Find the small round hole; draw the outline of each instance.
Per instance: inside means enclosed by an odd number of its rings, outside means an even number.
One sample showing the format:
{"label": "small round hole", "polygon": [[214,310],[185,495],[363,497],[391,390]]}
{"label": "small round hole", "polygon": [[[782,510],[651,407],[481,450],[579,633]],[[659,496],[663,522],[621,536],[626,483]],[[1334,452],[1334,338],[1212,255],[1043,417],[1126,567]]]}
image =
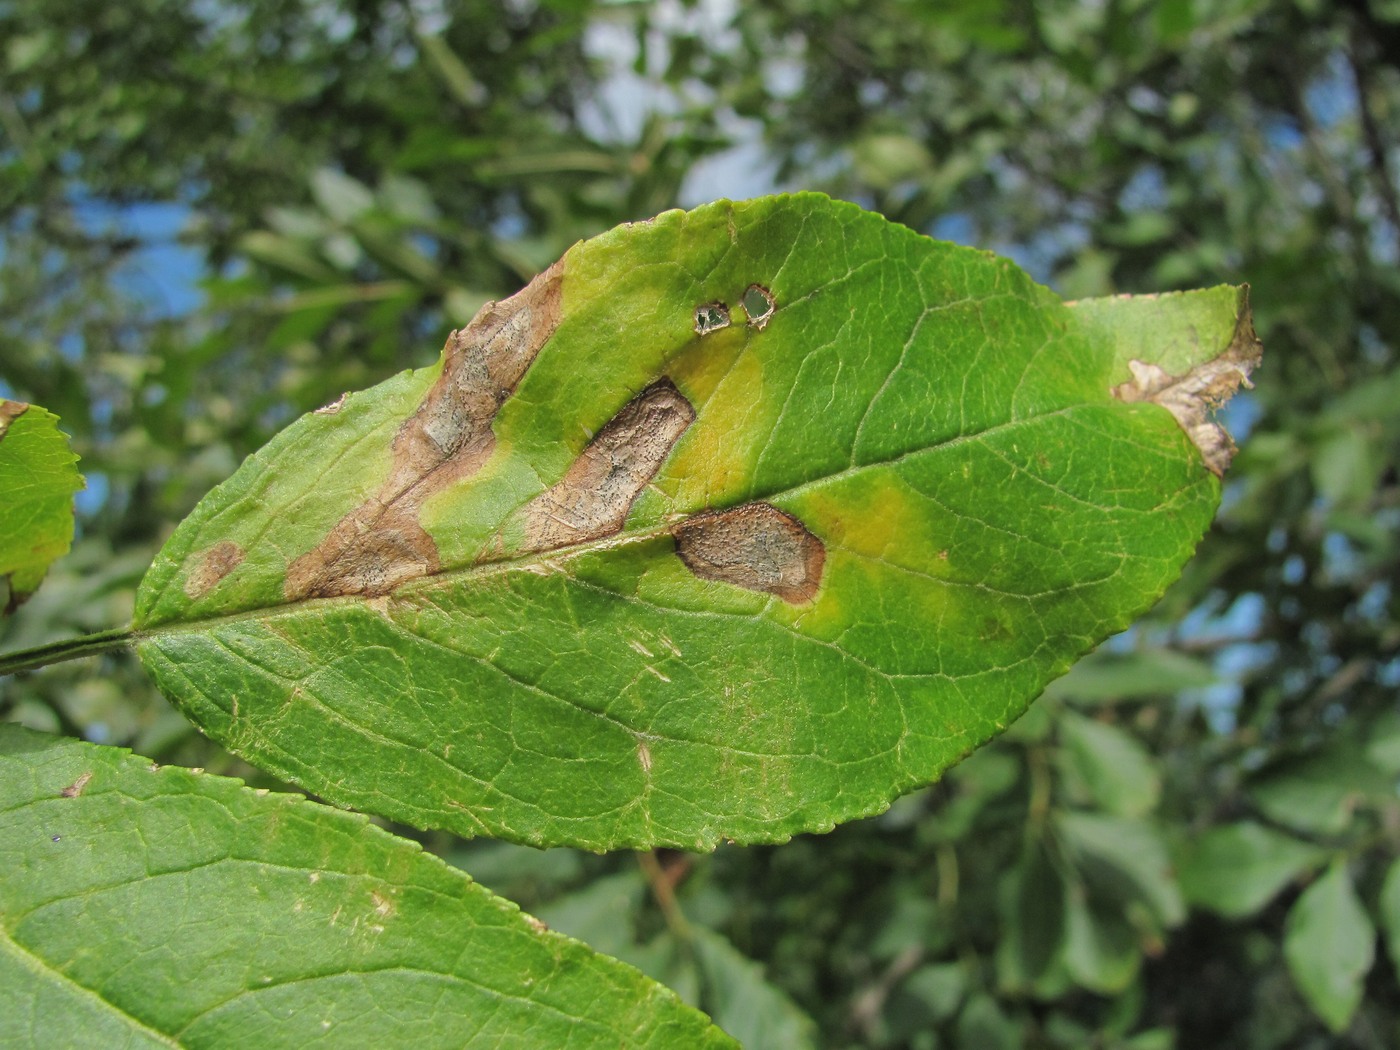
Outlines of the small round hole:
{"label": "small round hole", "polygon": [[771,318],[775,310],[775,302],[771,292],[760,284],[751,284],[742,297],[742,304],[748,319],[748,323],[761,331]]}

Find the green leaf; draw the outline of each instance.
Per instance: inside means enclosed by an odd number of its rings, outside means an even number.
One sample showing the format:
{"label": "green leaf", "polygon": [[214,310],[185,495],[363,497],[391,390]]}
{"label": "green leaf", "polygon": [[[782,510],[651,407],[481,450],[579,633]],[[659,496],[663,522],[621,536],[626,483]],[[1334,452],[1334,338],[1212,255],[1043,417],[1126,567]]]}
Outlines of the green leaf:
{"label": "green leaf", "polygon": [[50,564],[69,551],[74,533],[73,494],[83,487],[83,479],[76,469],[77,458],[70,450],[66,436],[57,428],[57,417],[37,406],[0,398],[0,613],[11,612],[37,589]]}
{"label": "green leaf", "polygon": [[293,796],[250,790],[236,781],[153,764],[120,751],[0,726],[0,1044],[96,1046],[243,1045],[301,1047],[321,1040],[344,1046],[725,1046],[733,1042],[663,987],[531,919],[440,860],[354,816]]}
{"label": "green leaf", "polygon": [[[165,692],[209,735],[252,761],[329,799],[417,825],[589,848],[773,841],[880,811],[1010,724],[1047,682],[1150,605],[1179,571],[1218,505],[1221,438],[1203,456],[1157,399],[1181,409],[1182,388],[1130,370],[1112,328],[1131,300],[1071,311],[1004,259],[927,239],[852,206],[807,193],[668,213],[579,244],[514,298],[485,307],[432,368],[404,374],[297,421],[209,496],[175,533],[141,587],[136,618],[142,658]],[[1242,376],[1236,317],[1195,344],[1205,361],[1226,352]],[[1180,333],[1147,327],[1144,359],[1182,362],[1154,344]]]}
{"label": "green leaf", "polygon": [[1068,972],[1079,985],[1102,994],[1113,995],[1127,989],[1141,966],[1142,954],[1135,931],[1122,915],[1096,897],[1085,892],[1083,886],[1073,886],[1067,896],[1066,929],[1064,960]]}
{"label": "green leaf", "polygon": [[1021,1025],[1006,1016],[995,999],[988,995],[981,995],[971,1000],[963,1010],[958,1021],[956,1046],[981,1048],[985,1050],[1020,1050],[1025,1044],[1025,1033]]}
{"label": "green leaf", "polygon": [[1002,890],[1002,928],[996,956],[999,981],[1010,992],[1032,992],[1043,998],[1053,998],[1063,991],[1065,974],[1063,955],[1065,940],[1067,886],[1045,843],[1037,839],[1028,839],[1020,863],[1006,875]]}
{"label": "green leaf", "polygon": [[739,953],[726,939],[706,929],[697,927],[692,929],[692,945],[704,976],[705,986],[704,1004],[719,1025],[746,1047],[779,1047],[799,1050],[817,1045],[815,1024],[791,999],[766,978],[762,966]]}
{"label": "green leaf", "polygon": [[1400,859],[1396,859],[1391,865],[1384,880],[1379,901],[1378,910],[1392,964],[1396,969],[1400,971]]}
{"label": "green leaf", "polygon": [[1060,716],[1058,724],[1066,762],[1103,810],[1124,816],[1141,816],[1154,809],[1160,796],[1161,780],[1151,756],[1138,740],[1120,728],[1065,711]]}
{"label": "green leaf", "polygon": [[1356,805],[1369,795],[1381,798],[1394,796],[1391,779],[1370,763],[1361,748],[1345,740],[1336,740],[1324,751],[1282,761],[1260,774],[1249,786],[1250,795],[1263,813],[1276,822],[1307,832],[1331,835],[1341,834],[1349,827]]}
{"label": "green leaf", "polygon": [[1247,821],[1210,828],[1200,837],[1180,867],[1179,875],[1182,889],[1189,901],[1231,918],[1242,918],[1253,914],[1270,902],[1281,889],[1318,864],[1325,855],[1322,850],[1285,833]]}
{"label": "green leaf", "polygon": [[1167,650],[1151,649],[1122,654],[1107,652],[1101,649],[1079,661],[1068,674],[1052,683],[1045,692],[1046,697],[1065,698],[1081,704],[1106,704],[1120,701],[1172,695],[1184,689],[1200,688],[1215,683],[1219,678],[1208,663],[1199,659]]}
{"label": "green leaf", "polygon": [[1145,820],[1067,811],[1057,816],[1056,825],[1067,853],[1092,893],[1117,903],[1145,925],[1158,931],[1177,925],[1185,918],[1185,905],[1160,834]]}
{"label": "green leaf", "polygon": [[1339,860],[1297,899],[1289,913],[1284,943],[1284,955],[1295,982],[1314,1012],[1336,1033],[1346,1029],[1362,998],[1364,977],[1369,971],[1374,959],[1375,930],[1353,888],[1343,860]]}

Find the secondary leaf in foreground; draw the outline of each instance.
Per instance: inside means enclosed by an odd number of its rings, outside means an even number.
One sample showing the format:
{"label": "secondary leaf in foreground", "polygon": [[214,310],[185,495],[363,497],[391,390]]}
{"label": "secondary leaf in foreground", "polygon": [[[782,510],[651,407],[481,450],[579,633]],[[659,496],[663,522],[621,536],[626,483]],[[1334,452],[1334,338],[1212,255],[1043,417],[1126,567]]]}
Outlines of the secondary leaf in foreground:
{"label": "secondary leaf in foreground", "polygon": [[70,450],[66,436],[57,428],[57,417],[40,407],[0,398],[0,612],[11,612],[38,587],[51,563],[68,551],[74,534],[73,495],[84,485],[75,465],[77,458]]}
{"label": "secondary leaf in foreground", "polygon": [[702,1015],[641,974],[537,923],[440,860],[354,816],[293,796],[250,790],[236,781],[150,763],[119,751],[0,725],[0,1044],[19,1046],[451,1046],[666,1047],[735,1045]]}
{"label": "secondary leaf in foreground", "polygon": [[440,363],[346,398],[296,422],[210,495],[172,537],[141,587],[136,620],[141,656],[164,690],[203,730],[239,754],[330,799],[418,825],[599,849],[667,844],[703,850],[722,838],[770,842],[879,811],[1004,728],[1070,662],[1149,607],[1176,575],[1214,514],[1229,440],[1205,415],[1258,356],[1245,302],[1236,289],[1068,307],[1005,259],[928,239],[853,206],[808,193],[668,213],[579,244],[514,298],[490,305],[450,339]]}

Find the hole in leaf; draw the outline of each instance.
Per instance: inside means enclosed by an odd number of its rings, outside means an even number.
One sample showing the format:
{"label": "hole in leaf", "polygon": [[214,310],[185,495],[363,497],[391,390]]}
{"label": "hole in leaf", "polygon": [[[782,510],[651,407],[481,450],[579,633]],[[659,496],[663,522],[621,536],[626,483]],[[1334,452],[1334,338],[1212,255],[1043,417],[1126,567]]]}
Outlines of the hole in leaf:
{"label": "hole in leaf", "polygon": [[771,318],[775,310],[775,303],[772,293],[764,287],[756,283],[749,286],[742,299],[742,304],[748,319],[748,323],[761,331]]}
{"label": "hole in leaf", "polygon": [[717,301],[697,306],[695,313],[695,332],[702,336],[710,332],[727,327],[730,323],[730,315],[729,310],[725,303]]}

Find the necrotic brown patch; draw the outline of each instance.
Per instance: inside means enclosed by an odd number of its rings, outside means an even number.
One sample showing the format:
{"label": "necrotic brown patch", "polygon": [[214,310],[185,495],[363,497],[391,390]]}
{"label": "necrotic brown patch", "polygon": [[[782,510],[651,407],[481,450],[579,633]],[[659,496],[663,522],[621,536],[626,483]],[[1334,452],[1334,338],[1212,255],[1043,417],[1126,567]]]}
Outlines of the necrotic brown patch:
{"label": "necrotic brown patch", "polygon": [[1128,362],[1133,379],[1111,389],[1113,396],[1126,403],[1149,401],[1167,408],[1200,452],[1207,468],[1220,478],[1228,468],[1236,450],[1232,437],[1214,417],[1214,412],[1228,402],[1241,386],[1250,387],[1249,374],[1260,363],[1262,348],[1255,333],[1247,306],[1241,312],[1230,344],[1215,358],[1194,367],[1182,375],[1171,375],[1155,364],[1138,360]]}
{"label": "necrotic brown patch", "polygon": [[664,379],[647,388],[624,407],[600,431],[559,482],[528,505],[524,511],[525,550],[542,551],[612,535],[622,529],[635,498],[653,478],[695,416],[693,407],[669,380]]}
{"label": "necrotic brown patch", "polygon": [[766,503],[756,502],[725,511],[698,514],[673,529],[678,556],[696,577],[772,594],[794,605],[812,600],[819,587],[825,559],[825,547],[799,520]]}
{"label": "necrotic brown patch", "polygon": [[237,543],[225,540],[215,544],[204,552],[195,568],[187,577],[184,584],[184,592],[192,601],[201,598],[216,586],[245,559],[245,551]]}
{"label": "necrotic brown patch", "polygon": [[0,399],[0,438],[3,438],[10,424],[24,414],[30,406],[26,403],[4,399]]}
{"label": "necrotic brown patch", "polygon": [[509,397],[559,323],[563,260],[537,276],[525,289],[506,300],[486,304],[466,327],[449,336],[441,375],[393,439],[391,471],[378,492],[344,517],[319,545],[290,563],[283,592],[288,601],[352,594],[383,595],[408,580],[438,572],[440,565],[436,544],[418,523],[418,514],[426,499],[477,472],[491,455],[495,441],[491,426],[501,405]]}

